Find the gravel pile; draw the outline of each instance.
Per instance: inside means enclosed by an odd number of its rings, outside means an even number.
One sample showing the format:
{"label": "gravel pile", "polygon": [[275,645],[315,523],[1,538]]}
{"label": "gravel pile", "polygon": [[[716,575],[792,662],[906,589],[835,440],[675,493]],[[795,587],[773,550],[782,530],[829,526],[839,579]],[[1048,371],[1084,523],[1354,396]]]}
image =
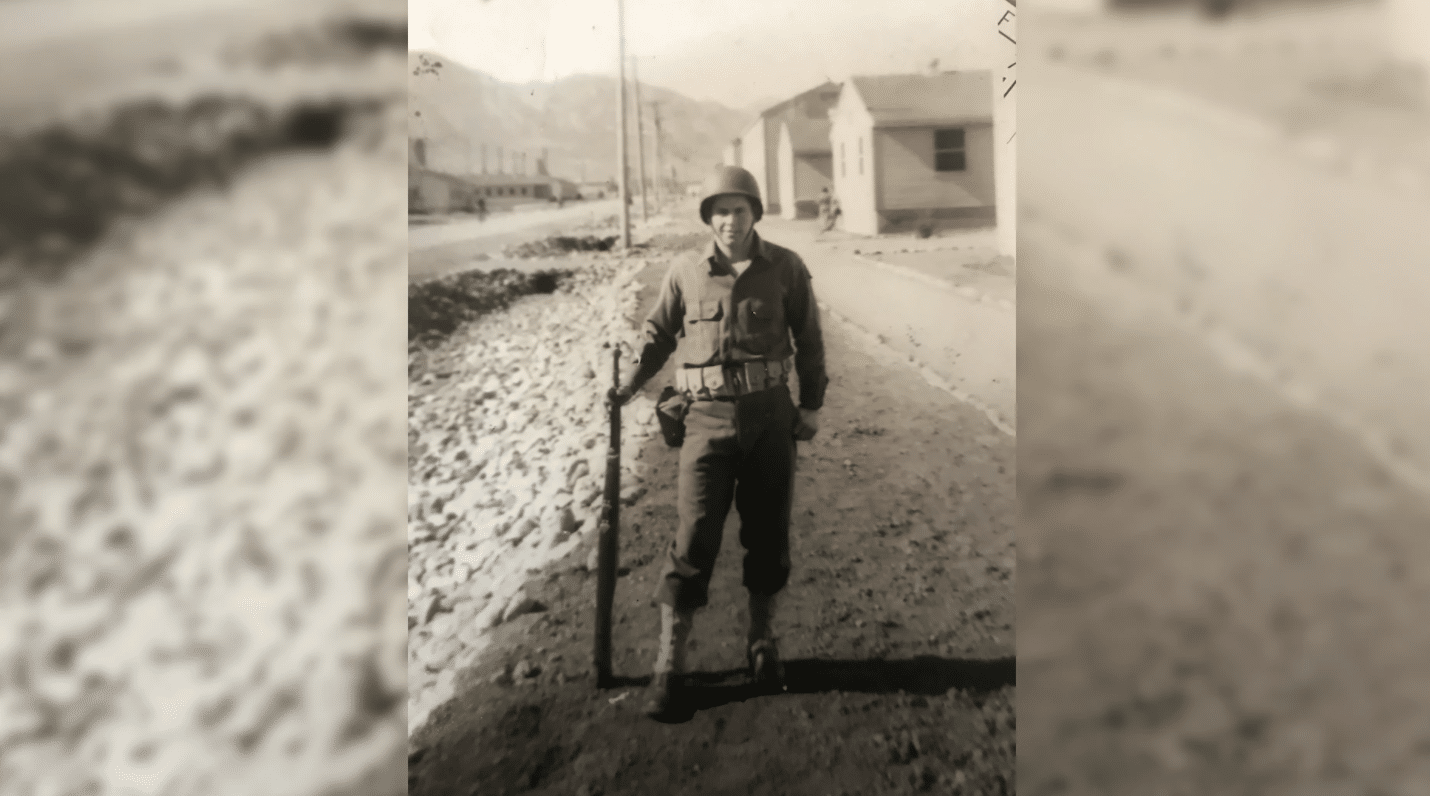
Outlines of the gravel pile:
{"label": "gravel pile", "polygon": [[618,240],[617,236],[598,237],[592,234],[579,237],[565,236],[553,236],[537,241],[530,241],[504,250],[504,256],[519,258],[531,258],[561,256],[573,252],[609,252]]}
{"label": "gravel pile", "polygon": [[289,149],[330,147],[343,136],[381,117],[383,101],[372,98],[307,99],[280,106],[242,95],[208,94],[177,103],[157,98],[133,100],[80,120],[60,122],[21,134],[0,135],[0,263],[10,256],[8,268],[54,266],[72,259],[77,252],[98,240],[119,217],[148,215],[173,198],[202,185],[227,185],[238,171],[262,155]]}
{"label": "gravel pile", "polygon": [[[408,525],[409,726],[419,728],[433,708],[452,696],[455,674],[482,653],[488,630],[521,614],[544,609],[522,590],[531,574],[546,564],[571,554],[595,536],[601,508],[608,428],[603,398],[612,378],[610,344],[634,345],[638,284],[632,280],[646,263],[611,257],[573,272],[552,295],[524,297],[505,312],[487,315],[462,327],[436,350],[410,355]],[[644,494],[644,472],[639,457],[643,441],[658,432],[651,400],[641,396],[624,409],[622,499],[630,504]],[[633,367],[628,352],[621,368]]]}
{"label": "gravel pile", "polygon": [[5,296],[10,321],[25,324],[23,356],[0,360],[0,403],[11,411],[0,434],[0,702],[0,794],[318,794],[361,783],[368,793],[400,793],[406,640],[401,607],[391,599],[400,586],[407,545],[400,532],[405,441],[393,408],[401,405],[401,306],[389,300],[405,284],[402,109],[389,112],[386,144],[378,151],[355,142],[257,165],[226,192],[191,196],[121,235],[111,236],[57,282]]}
{"label": "gravel pile", "polygon": [[467,271],[411,285],[408,290],[408,341],[429,345],[441,341],[461,324],[507,306],[514,298],[535,293],[552,293],[569,271],[547,270],[529,273],[506,268],[490,271]]}

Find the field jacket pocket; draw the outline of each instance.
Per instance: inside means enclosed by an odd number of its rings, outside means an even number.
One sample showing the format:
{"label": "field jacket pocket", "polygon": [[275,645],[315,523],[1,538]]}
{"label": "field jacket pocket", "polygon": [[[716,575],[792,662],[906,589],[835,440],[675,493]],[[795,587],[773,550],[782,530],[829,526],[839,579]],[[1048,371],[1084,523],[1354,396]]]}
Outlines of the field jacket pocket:
{"label": "field jacket pocket", "polygon": [[741,302],[738,316],[739,338],[741,345],[752,353],[765,354],[774,349],[785,332],[783,308],[780,301],[757,297],[752,297]]}
{"label": "field jacket pocket", "polygon": [[696,359],[706,359],[716,354],[720,346],[720,339],[723,316],[721,301],[717,299],[699,301],[688,321],[686,335],[697,346]]}

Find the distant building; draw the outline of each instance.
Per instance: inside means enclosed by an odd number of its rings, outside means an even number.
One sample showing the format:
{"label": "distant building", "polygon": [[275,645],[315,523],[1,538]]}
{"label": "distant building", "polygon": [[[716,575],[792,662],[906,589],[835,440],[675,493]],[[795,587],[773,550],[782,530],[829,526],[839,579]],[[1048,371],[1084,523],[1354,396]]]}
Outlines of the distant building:
{"label": "distant building", "polygon": [[827,119],[830,110],[839,99],[840,86],[832,82],[827,82],[765,110],[739,138],[734,155],[740,160],[737,164],[750,171],[759,183],[766,213],[781,214],[783,193],[779,181],[778,154],[781,131],[786,120],[812,120]]}
{"label": "distant building", "polygon": [[584,199],[602,199],[615,195],[618,187],[608,182],[603,181],[601,182],[587,182],[579,183],[577,187],[579,198]]}
{"label": "distant building", "polygon": [[[419,214],[442,213],[468,208],[472,186],[456,177],[431,170],[418,164],[426,158],[418,157],[419,163],[409,164],[409,213]],[[471,209],[475,209],[475,201],[470,201]]]}
{"label": "distant building", "polygon": [[927,75],[854,76],[844,85],[831,118],[829,138],[833,155],[833,181],[843,214],[843,229],[862,234],[876,234],[928,223],[936,225],[993,224],[996,219],[991,72],[984,69]]}
{"label": "distant building", "polygon": [[537,202],[579,199],[580,193],[575,183],[561,178],[544,175],[513,175],[507,174],[453,175],[418,166],[409,166],[409,212],[420,213],[471,212],[482,206],[491,211]]}
{"label": "distant building", "polygon": [[722,164],[728,166],[734,166],[738,167],[742,166],[741,145],[741,140],[737,138],[732,140],[724,149],[722,153]]}
{"label": "distant building", "polygon": [[829,136],[831,124],[827,117],[814,118],[801,114],[788,114],[781,127],[776,160],[780,215],[788,219],[809,218],[818,216],[818,201],[824,189],[833,189],[832,151]]}

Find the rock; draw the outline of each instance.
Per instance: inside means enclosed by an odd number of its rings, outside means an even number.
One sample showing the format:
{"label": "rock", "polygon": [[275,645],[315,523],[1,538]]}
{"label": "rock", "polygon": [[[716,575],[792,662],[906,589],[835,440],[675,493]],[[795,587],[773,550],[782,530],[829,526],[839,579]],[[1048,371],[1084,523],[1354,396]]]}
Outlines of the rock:
{"label": "rock", "polygon": [[540,674],[542,670],[539,664],[536,664],[526,660],[521,660],[515,667],[513,673],[513,677],[517,679],[528,679],[533,678]]}
{"label": "rock", "polygon": [[576,503],[579,507],[584,508],[599,504],[603,496],[603,489],[591,478],[587,477],[580,482],[573,491],[577,498]]}
{"label": "rock", "polygon": [[464,645],[457,638],[439,638],[433,640],[419,655],[424,664],[424,668],[429,672],[434,673],[446,671],[451,660],[463,649]]}
{"label": "rock", "polygon": [[500,622],[505,623],[525,614],[542,612],[546,610],[546,606],[528,595],[524,590],[518,590],[512,597],[502,614]]}
{"label": "rock", "polygon": [[622,504],[628,506],[632,505],[647,493],[646,487],[638,485],[633,485],[627,487],[621,491],[620,498]]}
{"label": "rock", "polygon": [[419,613],[421,625],[430,623],[437,614],[444,610],[448,610],[442,603],[440,595],[434,593],[423,600]]}
{"label": "rock", "polygon": [[514,547],[519,545],[531,531],[538,527],[538,521],[532,517],[527,517],[516,524],[515,528],[507,534],[506,541]]}
{"label": "rock", "polygon": [[501,624],[504,607],[498,600],[492,600],[480,613],[474,623],[474,632],[479,634]]}

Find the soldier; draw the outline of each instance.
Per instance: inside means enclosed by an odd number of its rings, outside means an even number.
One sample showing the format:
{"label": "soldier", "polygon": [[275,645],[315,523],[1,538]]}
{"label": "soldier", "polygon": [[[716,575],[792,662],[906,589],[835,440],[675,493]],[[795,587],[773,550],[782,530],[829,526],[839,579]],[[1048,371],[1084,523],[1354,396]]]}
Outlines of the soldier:
{"label": "soldier", "polygon": [[[772,629],[775,597],[785,586],[791,570],[788,541],[797,441],[814,437],[827,384],[822,336],[809,270],[796,253],[762,239],[753,229],[764,213],[758,186],[750,172],[738,167],[720,167],[707,182],[700,208],[701,219],[712,231],[714,241],[695,258],[673,265],[664,279],[658,303],[644,324],[645,342],[638,366],[621,387],[610,390],[609,400],[623,405],[679,349],[675,382],[685,426],[678,473],[678,528],[667,553],[654,597],[660,608],[661,636],[646,712],[655,717],[669,712],[678,695],[685,648],[696,610],[708,603],[708,587],[732,499],[740,517],[739,540],[744,549],[743,584],[748,592],[749,623],[746,648],[752,678],[767,689],[779,689],[783,676]],[[787,380],[792,371],[798,374],[799,402],[796,408]]]}
{"label": "soldier", "polygon": [[837,200],[827,187],[823,189],[819,203],[820,218],[822,223],[822,231],[831,231],[840,212]]}

